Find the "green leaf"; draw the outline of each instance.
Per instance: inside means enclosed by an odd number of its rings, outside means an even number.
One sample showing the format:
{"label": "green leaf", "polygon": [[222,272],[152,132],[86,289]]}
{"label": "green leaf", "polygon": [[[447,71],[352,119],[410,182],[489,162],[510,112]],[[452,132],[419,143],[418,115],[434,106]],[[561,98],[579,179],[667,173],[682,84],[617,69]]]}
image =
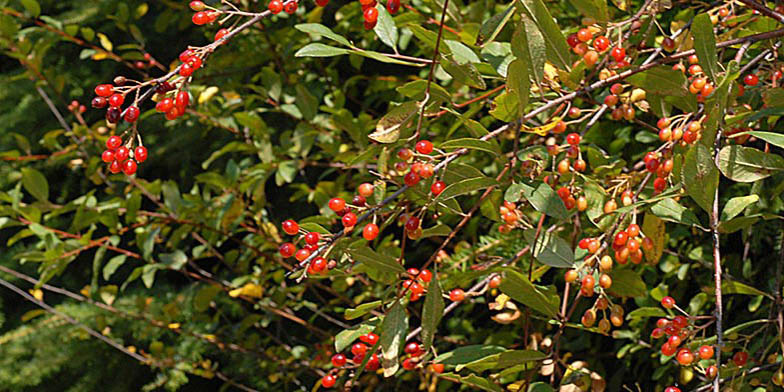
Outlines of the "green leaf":
{"label": "green leaf", "polygon": [[622,297],[643,297],[647,295],[647,288],[639,273],[629,269],[619,269],[617,268],[612,271],[609,274],[612,279],[612,285],[608,290],[612,295]]}
{"label": "green leaf", "polygon": [[[346,46],[351,46],[350,42],[344,37],[334,32],[328,27],[321,24],[315,23],[296,24],[294,28],[303,32],[315,35],[323,36],[339,43]],[[379,23],[381,17],[379,14]]]}
{"label": "green leaf", "polygon": [[694,17],[692,24],[691,30],[694,40],[694,47],[700,64],[708,77],[715,83],[717,82],[718,68],[718,62],[716,50],[716,38],[713,31],[714,26],[711,22],[710,17],[707,13],[701,13]]}
{"label": "green leaf", "polygon": [[495,179],[488,177],[479,177],[475,178],[470,178],[448,185],[441,194],[438,195],[437,200],[442,201],[448,200],[456,197],[493,186],[497,185],[498,183]]}
{"label": "green leaf", "polygon": [[417,102],[410,101],[402,104],[394,108],[380,119],[376,126],[376,131],[367,136],[371,139],[380,143],[395,143],[400,137],[401,130],[411,123],[420,109]]}
{"label": "green leaf", "polygon": [[666,96],[686,97],[689,93],[686,87],[686,78],[682,72],[675,70],[668,66],[658,66],[645,71],[632,75],[627,78],[628,82],[651,93]]}
{"label": "green leaf", "polygon": [[472,49],[467,46],[460,41],[452,40],[444,40],[443,42],[448,46],[453,54],[453,57],[458,64],[473,63],[480,63],[481,60]]}
{"label": "green leaf", "polygon": [[[417,101],[422,101],[424,98],[427,85],[427,80],[415,80],[417,81],[410,82],[396,88],[397,91],[404,96]],[[430,101],[436,101],[451,102],[451,97],[449,92],[448,92],[442,87],[435,83],[431,83],[430,90]]]}
{"label": "green leaf", "polygon": [[762,91],[762,95],[763,101],[767,107],[771,108],[784,106],[784,91],[779,87],[777,88],[769,88]]}
{"label": "green leaf", "polygon": [[382,365],[385,377],[393,376],[399,367],[398,360],[398,356],[405,341],[406,334],[408,329],[408,320],[405,309],[397,299],[385,316],[380,327],[380,342],[382,349]]}
{"label": "green leaf", "polygon": [[45,176],[37,170],[28,167],[24,167],[21,169],[22,175],[22,185],[27,192],[40,201],[47,201],[49,196],[49,186]]}
{"label": "green leaf", "polygon": [[707,114],[707,119],[705,123],[699,143],[705,146],[711,150],[713,150],[715,144],[715,140],[719,127],[723,122],[729,97],[735,80],[740,76],[738,63],[733,60],[728,63],[726,72],[713,94],[713,99],[709,99],[705,106],[705,111]]}
{"label": "green leaf", "polygon": [[576,7],[584,16],[592,18],[600,22],[607,22],[609,17],[608,12],[607,4],[606,0],[570,0],[570,3]]}
{"label": "green leaf", "polygon": [[532,284],[528,279],[521,274],[513,270],[507,270],[506,275],[501,284],[500,290],[516,301],[534,310],[552,318],[556,318],[559,310],[560,299],[557,293],[553,290]]}
{"label": "green leaf", "polygon": [[770,298],[773,297],[769,294],[756,288],[737,281],[726,280],[722,282],[722,294],[727,294],[758,295],[764,296]]}
{"label": "green leaf", "polygon": [[494,107],[490,110],[490,114],[495,118],[501,121],[510,122],[516,119],[519,113],[519,109],[518,100],[516,94],[511,94],[506,91],[497,96],[493,102]]}
{"label": "green leaf", "polygon": [[159,256],[162,264],[168,268],[175,270],[179,270],[186,264],[188,260],[187,255],[183,251],[178,249],[171,253],[166,253]]}
{"label": "green leaf", "polygon": [[350,308],[345,310],[344,316],[346,320],[352,320],[360,317],[366,314],[370,311],[382,305],[382,300],[377,300],[371,302],[359,305],[357,308]]}
{"label": "green leaf", "polygon": [[478,372],[493,369],[502,369],[518,365],[525,362],[541,361],[546,358],[545,354],[541,352],[532,350],[510,350],[499,353],[493,354],[478,360],[457,367],[458,372],[462,367]]}
{"label": "green leaf", "polygon": [[667,198],[660,201],[652,206],[650,212],[663,220],[693,226],[700,226],[700,223],[695,214],[690,210],[677,203],[673,198]]}
{"label": "green leaf", "polygon": [[198,312],[203,312],[208,310],[211,302],[217,295],[223,291],[221,286],[218,285],[208,284],[196,292],[193,298],[192,302],[194,309]]}
{"label": "green leaf", "polygon": [[511,49],[516,58],[521,59],[525,62],[529,69],[529,73],[538,84],[541,84],[544,79],[544,67],[546,59],[546,44],[543,36],[531,19],[523,13],[521,13],[521,21],[518,25],[512,37],[511,45]]}
{"label": "green leaf", "polygon": [[476,45],[481,47],[493,41],[502,30],[513,15],[514,5],[510,4],[503,12],[492,16],[492,17],[485,21],[480,28],[475,44]]}
{"label": "green leaf", "polygon": [[719,173],[715,165],[708,148],[701,144],[695,144],[685,155],[685,157],[682,168],[682,180],[684,187],[691,198],[695,200],[699,206],[703,208],[706,212],[711,212],[716,191],[719,181]]}
{"label": "green leaf", "polygon": [[433,361],[435,363],[440,363],[446,365],[462,365],[476,361],[491,355],[497,354],[506,351],[504,347],[492,345],[466,345],[458,348],[452,351],[438,355]]}
{"label": "green leaf", "polygon": [[117,269],[125,263],[127,256],[125,255],[117,255],[109,260],[109,261],[103,268],[103,278],[108,281],[112,275],[116,272]]}
{"label": "green leaf", "polygon": [[41,12],[41,8],[39,4],[36,0],[20,0],[23,6],[27,11],[30,14],[34,17],[38,17],[39,16]]}
{"label": "green leaf", "polygon": [[[536,241],[534,257],[544,264],[557,268],[571,268],[574,264],[575,257],[570,244],[556,234],[542,231]],[[534,240],[536,233],[536,229],[529,229],[524,231],[524,237],[529,244],[533,247]]]}
{"label": "green leaf", "polygon": [[718,165],[723,175],[734,181],[741,182],[754,182],[765,178],[778,171],[784,170],[784,158],[778,155],[764,152],[753,148],[731,145],[721,149],[718,156]]}
{"label": "green leaf", "polygon": [[394,257],[380,254],[363,245],[359,247],[348,249],[349,254],[356,260],[380,272],[396,274],[405,272],[405,270]]}
{"label": "green leaf", "polygon": [[442,56],[440,64],[444,70],[452,76],[457,82],[479,89],[486,89],[486,85],[481,75],[473,64],[470,63],[460,64],[451,56]]}
{"label": "green leaf", "polygon": [[335,337],[335,348],[336,352],[341,352],[352,344],[360,336],[371,332],[375,329],[378,322],[378,318],[374,318],[356,326],[346,329],[338,333]]}
{"label": "green leaf", "polygon": [[441,236],[447,236],[451,233],[452,229],[448,226],[443,224],[439,224],[437,225],[423,230],[422,234],[421,239],[426,238]]}
{"label": "green leaf", "polygon": [[571,54],[570,49],[560,28],[550,13],[548,8],[542,0],[517,0],[517,4],[522,7],[527,16],[535,23],[545,40],[546,46],[547,58],[557,67],[564,70],[569,70],[571,67]]}
{"label": "green leaf", "polygon": [[784,148],[784,134],[776,133],[772,132],[758,131],[749,131],[736,134],[728,137],[734,138],[740,136],[746,135],[750,135],[763,140],[780,148]]}
{"label": "green leaf", "polygon": [[302,48],[295,53],[295,57],[329,57],[343,55],[348,54],[353,52],[349,50],[341,48],[334,47],[319,43],[311,43]]}
{"label": "green leaf", "polygon": [[144,284],[149,290],[153,285],[156,273],[160,268],[161,270],[161,265],[157,264],[149,264],[142,267],[142,273],[141,277]]}
{"label": "green leaf", "polygon": [[497,146],[490,142],[474,138],[459,138],[446,141],[440,145],[440,149],[448,150],[464,148],[483,151],[493,154],[501,154]]}
{"label": "green leaf", "polygon": [[666,317],[667,315],[665,311],[658,307],[642,307],[632,311],[627,314],[626,318],[627,320],[647,318],[656,317]]}
{"label": "green leaf", "polygon": [[453,373],[446,373],[438,375],[438,377],[454,382],[460,383],[473,388],[485,391],[494,392],[503,392],[502,388],[496,384],[485,378],[480,377],[474,374],[471,374],[467,376],[463,376]]}
{"label": "green leaf", "polygon": [[751,205],[759,201],[759,196],[755,194],[751,194],[753,195],[739,197],[735,197],[729,200],[725,205],[720,218],[721,221],[727,221],[735,217],[739,214],[746,208]]}
{"label": "green leaf", "polygon": [[[508,202],[516,198],[518,201],[524,199],[528,201],[538,211],[557,219],[566,219],[569,214],[562,201],[554,190],[548,184],[541,183],[534,188],[526,184],[513,184],[507,191],[505,198]],[[518,195],[514,195],[515,192],[522,192],[522,198]]]}
{"label": "green leaf", "polygon": [[518,58],[509,64],[507,71],[507,90],[517,96],[518,106],[518,113],[524,113],[526,105],[528,104],[529,96],[531,92],[531,84],[528,73],[529,68],[523,59]]}
{"label": "green leaf", "polygon": [[438,281],[438,274],[434,273],[429,285],[422,310],[422,323],[421,321],[422,330],[421,334],[425,352],[428,352],[433,342],[437,327],[443,315],[444,306],[445,307],[442,290]]}
{"label": "green leaf", "polygon": [[398,30],[393,19],[383,4],[380,1],[376,6],[378,12],[378,16],[376,26],[374,27],[374,31],[382,42],[395,50],[398,38]]}

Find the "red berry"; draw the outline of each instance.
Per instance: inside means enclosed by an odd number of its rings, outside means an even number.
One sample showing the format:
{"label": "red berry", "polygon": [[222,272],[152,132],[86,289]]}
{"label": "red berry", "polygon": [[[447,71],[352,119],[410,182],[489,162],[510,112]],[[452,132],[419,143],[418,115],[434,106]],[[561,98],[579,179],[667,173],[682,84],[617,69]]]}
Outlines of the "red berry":
{"label": "red berry", "polygon": [[110,136],[107,140],[106,145],[109,150],[114,150],[121,146],[122,144],[122,140],[119,136],[113,135],[114,136]]}
{"label": "red berry", "polygon": [[371,332],[367,334],[359,336],[359,340],[371,346],[375,345],[380,337],[376,334]]}
{"label": "red berry", "polygon": [[102,158],[103,162],[108,163],[110,163],[114,161],[115,160],[114,153],[112,150],[105,150],[102,154]]}
{"label": "red berry", "polygon": [[280,13],[283,9],[283,4],[281,0],[271,0],[268,5],[268,9],[272,14],[276,14]]}
{"label": "red berry", "polygon": [[328,374],[323,377],[321,381],[321,385],[326,388],[332,388],[335,384],[337,380],[336,377],[331,374]]}
{"label": "red berry", "polygon": [[664,330],[661,328],[655,328],[652,332],[651,334],[651,338],[656,339],[658,339],[664,336]]}
{"label": "red berry", "polygon": [[654,180],[653,184],[655,193],[660,193],[666,189],[667,185],[666,179],[659,177]]}
{"label": "red berry", "polygon": [[416,173],[412,170],[404,176],[404,181],[407,186],[412,187],[414,186],[420,181],[421,177]]}
{"label": "red berry", "polygon": [[373,223],[369,223],[364,227],[363,232],[363,238],[369,241],[373,240],[377,237],[379,233],[379,229],[377,225]]}
{"label": "red berry", "polygon": [[352,354],[356,356],[364,356],[367,350],[367,346],[364,344],[360,343],[356,343],[352,345],[351,350]]}
{"label": "red berry", "polygon": [[125,121],[131,123],[137,120],[140,114],[140,111],[138,107],[134,106],[131,106],[126,109],[124,119],[125,117]]}
{"label": "red berry", "polygon": [[750,86],[755,86],[757,85],[759,80],[758,77],[754,74],[749,74],[745,76],[743,80],[745,85]]}
{"label": "red berry", "polygon": [[344,227],[352,227],[356,224],[357,220],[357,216],[354,213],[350,212],[345,214],[342,218],[342,223]]}
{"label": "red berry", "polygon": [[298,250],[295,254],[295,259],[296,259],[301,262],[305,260],[311,255],[311,251],[305,248]]}
{"label": "red berry", "polygon": [[619,247],[625,245],[627,241],[629,236],[628,236],[627,232],[623,231],[617,233],[614,239],[614,245],[619,246]]}
{"label": "red berry", "polygon": [[179,56],[179,60],[184,63],[188,61],[187,60],[195,54],[195,52],[194,51],[190,49],[187,49],[182,52],[181,52]]}
{"label": "red berry", "polygon": [[666,392],[680,392],[682,391],[678,388],[673,386],[669,387],[668,387],[663,391]]}
{"label": "red berry", "polygon": [[593,46],[597,51],[602,52],[606,50],[609,47],[610,41],[607,37],[603,36],[598,36],[600,37],[595,38],[593,42]]}
{"label": "red berry", "polygon": [[115,160],[109,166],[109,168],[110,172],[116,174],[121,172],[122,170],[121,163]]}
{"label": "red berry", "polygon": [[306,243],[309,245],[315,245],[319,242],[320,238],[320,234],[316,232],[310,232],[306,234],[304,238]]}
{"label": "red berry", "polygon": [[424,269],[418,274],[418,278],[422,281],[426,283],[430,282],[432,279],[432,272],[426,269]]}
{"label": "red berry", "polygon": [[363,13],[364,20],[369,24],[374,24],[377,22],[378,16],[378,11],[379,10],[374,7],[370,7],[366,9],[365,9]]}
{"label": "red berry", "polygon": [[221,39],[226,36],[229,32],[229,30],[225,28],[221,28],[223,29],[218,30],[215,35],[214,37],[214,41],[217,41]]}
{"label": "red berry", "polygon": [[365,198],[370,197],[374,194],[374,188],[373,184],[367,183],[362,183],[358,188],[358,193]]}
{"label": "red berry", "polygon": [[747,363],[749,355],[747,352],[743,351],[738,351],[740,352],[735,353],[732,359],[735,364],[739,367],[743,366]]}
{"label": "red berry", "polygon": [[714,356],[714,349],[712,346],[704,345],[699,348],[698,352],[701,359],[705,360],[710,359]]}
{"label": "red berry", "polygon": [[367,363],[365,369],[365,370],[370,372],[378,370],[380,367],[380,362],[377,354],[373,354],[370,359]]}
{"label": "red berry", "polygon": [[121,107],[124,102],[124,96],[120,94],[113,94],[108,100],[109,105],[113,107]]}
{"label": "red berry", "polygon": [[577,46],[580,42],[579,38],[578,38],[576,33],[572,33],[574,34],[570,34],[567,38],[567,42],[569,46],[573,48]]}
{"label": "red berry", "polygon": [[137,164],[134,160],[130,159],[126,161],[125,161],[123,165],[122,164],[123,171],[125,174],[129,176],[134,174],[137,170]]}
{"label": "red berry", "polygon": [[299,226],[296,221],[290,219],[285,221],[281,223],[281,225],[284,232],[290,235],[294,235],[298,233],[299,229]]}
{"label": "red berry", "polygon": [[115,150],[115,160],[119,162],[123,162],[127,160],[129,157],[130,153],[129,149],[124,146],[121,146]]}
{"label": "red berry", "polygon": [[416,368],[417,363],[409,358],[408,358],[403,361],[402,366],[405,370],[412,370]]}
{"label": "red berry", "polygon": [[329,201],[329,207],[332,211],[337,212],[344,210],[346,205],[345,201],[341,198],[334,198]]}
{"label": "red berry", "polygon": [[675,347],[671,346],[669,342],[665,343],[661,346],[661,353],[666,356],[671,356],[675,354],[677,347]]}
{"label": "red berry", "polygon": [[673,308],[675,304],[675,301],[673,297],[669,296],[664,296],[666,297],[662,298],[661,303],[664,308],[669,309]]}
{"label": "red berry", "polygon": [[590,30],[586,28],[581,28],[577,33],[577,37],[579,41],[583,42],[587,42],[591,40],[593,36],[593,35]]}
{"label": "red berry", "polygon": [[188,92],[186,91],[180,91],[177,95],[175,101],[175,105],[178,110],[180,114],[184,113],[189,103],[189,99],[190,97]]}
{"label": "red berry", "polygon": [[315,0],[316,5],[321,7],[325,7],[329,2],[329,0]]}
{"label": "red berry", "polygon": [[621,47],[615,47],[611,52],[611,56],[617,61],[615,62],[620,62],[624,60],[626,53],[625,49]]}
{"label": "red berry", "polygon": [[454,288],[456,289],[451,290],[449,294],[450,301],[451,300],[455,302],[463,301],[465,298],[465,291],[459,288]]}
{"label": "red berry", "polygon": [[347,360],[344,354],[334,354],[331,360],[332,364],[336,367],[340,367],[344,366],[347,362]]}
{"label": "red berry", "polygon": [[409,342],[409,343],[405,345],[404,350],[405,353],[410,354],[413,356],[419,356],[418,354],[422,354],[422,350],[419,344],[415,342]]}
{"label": "red berry", "polygon": [[202,11],[206,8],[205,4],[201,1],[192,1],[189,3],[189,7],[194,11]]}
{"label": "red berry", "polygon": [[400,0],[388,0],[387,5],[387,9],[390,14],[394,14],[398,12],[400,8]]}
{"label": "red berry", "polygon": [[567,135],[566,140],[568,144],[573,145],[578,145],[580,142],[581,138],[579,134],[575,133],[571,133]]}
{"label": "red berry", "polygon": [[200,11],[195,13],[192,17],[192,22],[197,25],[203,25],[209,23],[210,19],[206,11]]}
{"label": "red berry", "polygon": [[405,224],[405,229],[410,232],[414,231],[420,227],[420,219],[414,216],[413,216],[409,218],[408,219]]}
{"label": "red berry", "polygon": [[446,184],[442,181],[435,181],[431,186],[431,192],[434,196],[438,196],[446,188]]}
{"label": "red berry", "polygon": [[682,366],[687,366],[691,364],[694,360],[694,356],[692,352],[687,348],[682,348],[680,351],[679,349],[676,359]]}
{"label": "red berry", "polygon": [[138,163],[141,163],[147,160],[148,154],[147,149],[143,146],[138,146],[134,151],[134,157]]}
{"label": "red berry", "polygon": [[675,327],[681,329],[687,327],[689,323],[688,319],[684,316],[675,316],[677,317],[673,318],[672,323]]}
{"label": "red berry", "polygon": [[285,258],[287,258],[293,256],[296,251],[296,247],[291,243],[283,243],[279,248],[279,253]]}
{"label": "red berry", "polygon": [[433,150],[433,143],[427,140],[421,140],[415,144],[415,150],[421,154],[430,154]]}
{"label": "red berry", "polygon": [[106,107],[108,103],[107,99],[103,97],[95,97],[91,102],[91,106],[98,109]]}
{"label": "red berry", "polygon": [[295,13],[297,9],[297,2],[293,1],[289,1],[289,2],[284,4],[284,9],[286,13],[290,15]]}
{"label": "red berry", "polygon": [[318,274],[326,270],[327,266],[327,260],[322,257],[318,257],[311,261],[311,262],[308,268],[308,272],[312,274]]}
{"label": "red berry", "polygon": [[113,93],[113,86],[110,84],[100,84],[95,87],[94,91],[97,96],[106,98],[112,95]]}

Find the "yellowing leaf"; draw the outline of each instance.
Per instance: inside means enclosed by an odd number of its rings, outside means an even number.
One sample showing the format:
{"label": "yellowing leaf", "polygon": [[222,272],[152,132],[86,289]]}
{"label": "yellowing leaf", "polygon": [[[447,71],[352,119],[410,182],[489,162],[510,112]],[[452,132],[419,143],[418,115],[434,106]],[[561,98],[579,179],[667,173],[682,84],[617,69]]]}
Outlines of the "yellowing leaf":
{"label": "yellowing leaf", "polygon": [[93,54],[92,59],[97,61],[104,60],[108,58],[108,54],[105,52],[99,52],[101,53],[97,53]]}
{"label": "yellowing leaf", "polygon": [[111,52],[113,49],[113,45],[112,43],[106,35],[102,33],[97,33],[97,35],[100,41],[101,45],[106,51]]}
{"label": "yellowing leaf", "polygon": [[256,298],[261,298],[263,290],[261,286],[253,283],[246,283],[243,287],[229,291],[229,295],[234,298],[240,296],[244,296]]}
{"label": "yellowing leaf", "polygon": [[211,86],[206,89],[202,91],[198,98],[198,104],[202,104],[206,102],[214,96],[219,90],[219,88],[215,86]]}
{"label": "yellowing leaf", "polygon": [[647,213],[644,218],[642,229],[643,234],[651,239],[653,243],[653,248],[649,251],[645,251],[644,253],[646,261],[652,264],[657,263],[662,256],[665,244],[665,237],[666,233],[665,228],[665,222],[661,219],[650,213]]}
{"label": "yellowing leaf", "polygon": [[373,140],[380,143],[394,143],[399,139],[401,130],[414,118],[420,108],[417,102],[409,101],[394,108],[378,121],[375,132],[371,133],[368,137]]}
{"label": "yellowing leaf", "polygon": [[29,291],[31,295],[38,300],[41,301],[43,300],[43,291],[40,289],[31,289]]}
{"label": "yellowing leaf", "polygon": [[562,117],[555,117],[552,122],[546,124],[542,126],[536,127],[528,127],[522,124],[522,131],[530,133],[534,133],[541,136],[544,136],[551,130],[561,121]]}
{"label": "yellowing leaf", "polygon": [[170,329],[179,329],[181,325],[180,323],[171,323],[166,326]]}

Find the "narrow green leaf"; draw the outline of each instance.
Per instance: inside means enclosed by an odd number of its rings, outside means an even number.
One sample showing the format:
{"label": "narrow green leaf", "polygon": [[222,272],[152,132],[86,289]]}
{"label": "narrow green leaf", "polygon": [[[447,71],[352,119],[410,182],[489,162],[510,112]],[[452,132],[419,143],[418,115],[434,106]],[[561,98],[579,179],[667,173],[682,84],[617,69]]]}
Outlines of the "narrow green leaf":
{"label": "narrow green leaf", "polygon": [[713,24],[711,23],[710,16],[706,13],[702,13],[693,18],[691,30],[694,40],[694,47],[700,64],[708,77],[715,83],[717,82],[718,68],[718,62],[716,50],[716,38],[713,31]]}
{"label": "narrow green leaf", "polygon": [[745,135],[750,135],[763,140],[780,148],[784,148],[784,134],[776,133],[772,132],[758,131],[749,131],[747,132],[743,132],[729,136],[733,138]]}
{"label": "narrow green leaf", "polygon": [[770,298],[773,297],[769,294],[756,288],[737,281],[732,281],[726,280],[722,282],[722,294],[727,294],[758,295],[764,296]]}
{"label": "narrow green leaf", "polygon": [[103,276],[104,280],[108,281],[112,275],[116,272],[117,269],[125,263],[127,256],[125,255],[117,255],[109,260],[103,268]]}
{"label": "narrow green leaf", "polygon": [[677,203],[673,198],[667,198],[657,203],[652,206],[650,211],[655,215],[663,220],[687,225],[700,227],[700,223],[695,214],[690,210]]}
{"label": "narrow green leaf", "polygon": [[[563,239],[554,233],[547,233],[542,231],[536,241],[534,257],[541,262],[546,265],[557,268],[571,268],[574,264],[575,257],[570,245]],[[533,247],[534,240],[536,233],[536,229],[529,229],[524,231],[524,237],[528,243]]]}
{"label": "narrow green leaf", "polygon": [[592,18],[602,23],[607,22],[609,17],[608,12],[607,4],[606,0],[570,0],[570,3],[576,7],[584,16]]}
{"label": "narrow green leaf", "polygon": [[784,159],[779,155],[768,153],[752,148],[735,145],[732,145],[723,147],[719,153],[718,160],[719,169],[724,176],[734,181],[741,182],[754,182],[765,178],[778,171],[784,170]]}
{"label": "narrow green leaf", "polygon": [[696,144],[686,153],[682,169],[682,180],[684,187],[691,198],[695,200],[699,206],[703,208],[706,212],[711,212],[716,191],[719,181],[719,173],[711,156],[711,152],[703,144]]}
{"label": "narrow green leaf", "polygon": [[560,301],[558,294],[553,290],[532,284],[525,276],[513,270],[509,269],[501,283],[500,290],[516,301],[528,307],[549,317],[556,318]]}
{"label": "narrow green leaf", "polygon": [[20,0],[23,6],[27,11],[30,14],[34,17],[38,17],[39,16],[41,12],[41,8],[37,0]]}
{"label": "narrow green leaf", "polygon": [[525,200],[526,198],[536,210],[557,219],[566,219],[569,214],[562,201],[554,190],[548,185],[544,183],[540,183],[536,188],[529,192],[530,187],[524,191]]}
{"label": "narrow green leaf", "polygon": [[658,66],[645,71],[632,75],[627,78],[628,82],[635,86],[643,89],[650,93],[668,96],[685,97],[689,93],[686,87],[686,78],[682,72],[675,70],[668,66]]}
{"label": "narrow green leaf", "polygon": [[510,350],[494,354],[458,367],[456,370],[460,371],[462,367],[478,372],[494,369],[503,369],[519,365],[526,362],[540,361],[546,358],[545,354],[541,352],[532,350]]}
{"label": "narrow green leaf", "polygon": [[522,7],[527,16],[531,18],[541,32],[546,42],[547,58],[557,67],[564,70],[569,70],[571,67],[571,52],[565,38],[558,25],[550,13],[548,8],[542,0],[517,0],[517,4]]}
{"label": "narrow green leaf", "polygon": [[348,249],[349,254],[357,261],[362,263],[369,267],[379,271],[380,272],[396,274],[405,272],[405,270],[394,257],[389,256],[378,253],[367,247],[363,246],[360,247]]}
{"label": "narrow green leaf", "polygon": [[441,144],[439,148],[448,150],[464,148],[483,151],[493,154],[499,154],[500,152],[497,146],[487,141],[474,138],[461,138],[455,139],[448,140]]}
{"label": "narrow green leaf", "polygon": [[528,102],[531,91],[531,84],[528,72],[529,68],[523,59],[519,58],[510,63],[507,69],[507,90],[516,95],[518,103],[518,113],[524,113]]}
{"label": "narrow green leaf", "polygon": [[385,378],[393,375],[399,367],[398,360],[398,356],[405,341],[406,334],[408,329],[408,320],[405,309],[397,299],[385,316],[380,327],[380,342],[382,349],[382,365]]}
{"label": "narrow green leaf", "polygon": [[443,297],[443,293],[439,283],[437,274],[434,274],[428,286],[428,289],[422,310],[422,330],[421,334],[425,352],[428,352],[433,342],[437,327],[443,315],[443,311],[445,306]]}
{"label": "narrow green leaf", "polygon": [[311,43],[302,48],[295,53],[295,57],[329,57],[343,55],[351,53],[351,51],[347,49],[339,48],[319,43]]}
{"label": "narrow green leaf", "polygon": [[665,317],[668,315],[659,307],[643,307],[634,310],[628,313],[626,317],[627,320],[647,318],[656,317]]}
{"label": "narrow green leaf", "polygon": [[463,384],[476,389],[491,392],[503,392],[502,388],[496,384],[485,378],[480,377],[474,374],[471,374],[467,376],[463,376],[453,373],[446,373],[438,375],[439,377],[447,380]]}
{"label": "narrow green leaf", "polygon": [[[321,24],[315,23],[305,23],[301,24],[298,24],[293,27],[298,30],[306,33],[315,35],[319,36],[323,36],[339,43],[346,46],[351,46],[350,42],[344,37],[338,34],[333,31],[328,27]],[[379,23],[381,18],[379,14]]]}
{"label": "narrow green leaf", "polygon": [[481,47],[493,41],[498,34],[502,31],[506,24],[511,18],[513,14],[514,5],[510,4],[503,12],[492,16],[492,17],[485,21],[480,28],[475,44],[476,45]]}
{"label": "narrow green leaf", "polygon": [[496,180],[489,177],[479,177],[477,178],[472,178],[463,180],[459,182],[448,185],[442,193],[438,195],[437,199],[441,201],[447,200],[472,192],[484,189],[498,184]]}
{"label": "narrow green leaf", "polygon": [[452,351],[438,355],[433,361],[435,363],[440,363],[446,365],[463,365],[483,358],[488,356],[506,351],[504,347],[492,345],[470,345],[459,347]]}
{"label": "narrow green leaf", "polygon": [[742,212],[747,207],[759,201],[759,196],[755,194],[751,194],[753,195],[739,197],[735,197],[729,200],[726,204],[721,214],[720,221],[726,221],[732,219]]}
{"label": "narrow green leaf", "polygon": [[365,303],[360,305],[355,308],[350,308],[345,310],[344,316],[346,320],[352,320],[360,317],[366,314],[372,310],[382,305],[382,300],[372,301],[373,302]]}
{"label": "narrow green leaf", "polygon": [[49,196],[49,186],[46,177],[39,171],[28,167],[24,167],[21,169],[22,175],[22,185],[27,192],[40,201],[47,201]]}
{"label": "narrow green leaf", "polygon": [[373,331],[378,323],[378,318],[374,318],[350,328],[344,330],[338,333],[335,337],[335,348],[336,352],[341,352],[344,350],[357,340],[359,336],[366,334]]}
{"label": "narrow green leaf", "polygon": [[546,60],[546,44],[543,36],[535,24],[525,13],[521,13],[521,21],[518,25],[512,37],[511,46],[512,52],[517,59],[521,59],[525,62],[529,69],[529,73],[538,84],[541,84],[544,79],[544,67]]}
{"label": "narrow green leaf", "polygon": [[457,82],[479,89],[486,89],[486,85],[481,75],[473,64],[470,63],[460,64],[456,62],[453,56],[441,56],[441,61],[440,63],[443,69],[454,78]]}
{"label": "narrow green leaf", "polygon": [[401,130],[411,124],[419,109],[417,102],[410,101],[402,104],[394,108],[380,119],[376,126],[376,131],[367,136],[371,139],[380,143],[395,143],[400,137]]}
{"label": "narrow green leaf", "polygon": [[378,13],[377,23],[374,29],[375,32],[381,41],[386,45],[396,50],[396,48],[398,37],[398,30],[393,19],[383,4],[380,1],[376,6]]}

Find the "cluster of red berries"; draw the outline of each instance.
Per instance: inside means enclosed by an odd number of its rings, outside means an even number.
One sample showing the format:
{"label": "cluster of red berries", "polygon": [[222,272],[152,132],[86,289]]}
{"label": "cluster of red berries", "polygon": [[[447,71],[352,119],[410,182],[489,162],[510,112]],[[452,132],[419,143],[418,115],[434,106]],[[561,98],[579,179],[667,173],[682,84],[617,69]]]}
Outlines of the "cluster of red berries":
{"label": "cluster of red berries", "polygon": [[[140,114],[140,109],[134,105],[127,107],[124,111],[121,109],[125,99],[125,93],[119,92],[115,92],[115,86],[108,84],[99,84],[94,90],[96,96],[92,101],[92,107],[97,108],[103,108],[109,106],[106,113],[106,121],[111,124],[117,124],[121,117],[128,123],[132,123],[136,121]],[[125,78],[119,77],[115,79],[115,83],[119,85],[124,84]]]}
{"label": "cluster of red berries", "polygon": [[220,15],[220,11],[213,9],[209,9],[204,2],[200,1],[191,1],[188,6],[195,12],[192,17],[192,22],[197,25],[204,25],[215,22]]}
{"label": "cluster of red berries", "polygon": [[147,158],[147,149],[141,145],[132,150],[122,144],[122,140],[119,136],[113,135],[108,138],[106,144],[107,149],[102,154],[102,158],[103,162],[108,163],[110,172],[116,174],[122,172],[129,176],[135,174],[137,170],[137,164],[144,162]]}
{"label": "cluster of red berries", "polygon": [[[168,120],[173,120],[185,114],[185,113],[190,101],[190,96],[189,92],[183,89],[176,91],[174,86],[173,86],[168,82],[161,82],[156,87],[156,97],[157,101],[156,106],[156,111],[163,113]],[[173,91],[175,91],[173,94],[168,94]]]}
{"label": "cluster of red berries", "polygon": [[294,0],[290,0],[284,3],[282,0],[271,0],[268,4],[268,10],[273,14],[278,14],[283,11],[290,15],[295,13],[298,7],[298,1]]}
{"label": "cluster of red berries", "polygon": [[514,203],[508,201],[504,201],[500,207],[499,205],[499,214],[504,222],[505,223],[499,226],[499,232],[504,234],[509,233],[512,229],[516,227],[518,223],[522,216],[522,212],[517,210],[517,205]]}
{"label": "cluster of red berries", "polygon": [[[599,30],[593,27],[585,27],[567,37],[567,42],[575,54],[582,56],[583,60],[588,67],[592,67],[599,61],[599,54],[608,50],[611,43],[610,39],[603,35],[600,35],[594,38],[594,32]],[[626,59],[626,50],[620,46],[615,46],[610,52],[610,56],[616,61],[611,68],[622,68],[628,66],[629,62]]]}
{"label": "cluster of red berries", "polygon": [[426,269],[420,270],[416,268],[410,268],[406,271],[410,278],[402,282],[402,291],[410,293],[409,296],[410,302],[414,302],[420,299],[426,293],[426,284],[432,280],[432,272]]}
{"label": "cluster of red berries", "polygon": [[[359,0],[362,8],[362,13],[364,21],[364,26],[366,30],[372,30],[376,25],[378,20],[379,12],[376,6],[377,4],[377,0]],[[386,8],[389,13],[393,15],[399,11],[400,7],[400,0],[387,0]],[[316,0],[316,4],[319,6],[326,6],[329,2],[329,0]]]}
{"label": "cluster of red berries", "polygon": [[86,107],[75,100],[74,100],[67,106],[68,110],[74,113],[83,113],[86,111]]}
{"label": "cluster of red berries", "polygon": [[[279,247],[279,253],[285,258],[294,256],[299,262],[303,262],[314,252],[319,248],[319,244],[322,239],[321,233],[315,232],[310,232],[300,231],[299,224],[295,221],[290,219],[285,221],[281,224],[282,229],[287,235],[297,236],[301,234],[300,238],[306,243],[302,248],[298,249],[294,243],[286,242]],[[334,267],[334,262],[331,268],[325,257],[315,257],[308,266],[307,272],[312,275],[323,273]]]}
{"label": "cluster of red berries", "polygon": [[632,100],[636,97],[632,94],[629,94],[625,97],[621,95],[624,91],[625,87],[620,83],[616,83],[610,86],[610,93],[604,99],[604,104],[613,109],[611,113],[611,118],[616,121],[623,119],[630,121],[634,120],[636,113]]}

